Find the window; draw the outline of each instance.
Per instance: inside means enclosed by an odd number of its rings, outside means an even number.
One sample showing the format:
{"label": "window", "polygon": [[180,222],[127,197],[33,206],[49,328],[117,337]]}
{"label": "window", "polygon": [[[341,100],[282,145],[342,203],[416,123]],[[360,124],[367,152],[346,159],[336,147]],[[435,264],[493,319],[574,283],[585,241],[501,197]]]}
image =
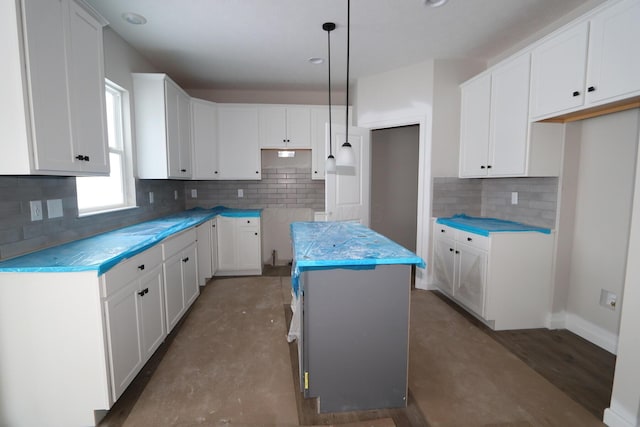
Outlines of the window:
{"label": "window", "polygon": [[76,186],[79,216],[127,208],[135,206],[135,182],[132,171],[129,141],[130,127],[124,125],[126,123],[124,111],[128,109],[128,95],[127,91],[108,81],[105,83],[106,112],[109,148],[110,175],[97,177],[76,177]]}

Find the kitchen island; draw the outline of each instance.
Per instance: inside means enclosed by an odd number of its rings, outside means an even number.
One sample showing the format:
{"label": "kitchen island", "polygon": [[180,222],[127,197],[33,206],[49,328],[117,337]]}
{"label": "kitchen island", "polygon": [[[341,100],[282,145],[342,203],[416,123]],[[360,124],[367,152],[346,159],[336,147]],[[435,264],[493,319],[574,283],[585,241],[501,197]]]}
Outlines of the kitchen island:
{"label": "kitchen island", "polygon": [[290,225],[294,254],[292,278],[294,316],[289,339],[297,339],[300,371],[300,384],[306,398],[318,397],[318,412],[337,412],[402,407],[407,405],[409,310],[412,266],[425,267],[424,261],[415,254],[381,235],[359,224],[344,222],[300,222]]}

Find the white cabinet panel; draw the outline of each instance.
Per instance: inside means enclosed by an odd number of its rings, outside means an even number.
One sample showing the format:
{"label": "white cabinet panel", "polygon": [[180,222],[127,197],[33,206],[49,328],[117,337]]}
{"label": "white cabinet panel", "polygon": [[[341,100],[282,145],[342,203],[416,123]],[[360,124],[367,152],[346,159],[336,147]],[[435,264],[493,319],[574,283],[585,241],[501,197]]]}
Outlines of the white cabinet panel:
{"label": "white cabinet panel", "polygon": [[262,245],[260,225],[260,218],[222,217],[217,217],[217,236],[218,268],[217,275],[258,275],[262,274]]}
{"label": "white cabinet panel", "polygon": [[191,100],[193,155],[193,179],[210,180],[219,178],[218,154],[217,131],[217,107],[215,103],[192,98]]}
{"label": "white cabinet panel", "polygon": [[0,174],[104,175],[109,173],[108,144],[106,130],[106,109],[104,97],[104,78],[102,32],[103,20],[85,9],[74,0],[53,0],[46,2],[27,1],[5,2],[0,20],[1,37],[5,42],[0,48],[5,66],[1,73],[0,90],[3,95],[3,105],[0,111],[0,125],[6,137],[0,142],[0,151],[11,152],[0,159]]}
{"label": "white cabinet panel", "polygon": [[454,253],[456,255],[458,268],[456,272],[457,278],[455,285],[454,295],[461,303],[474,312],[484,318],[485,299],[485,286],[487,263],[487,252],[472,247],[464,244],[458,244]]}
{"label": "white cabinet panel", "polygon": [[191,305],[199,295],[199,287],[197,275],[196,249],[196,245],[192,244],[182,252],[182,276],[183,292],[185,304],[185,310],[191,306]]}
{"label": "white cabinet panel", "polygon": [[164,296],[162,266],[158,265],[143,277],[140,281],[138,296],[142,291],[143,295],[139,298],[141,311],[140,327],[142,338],[142,355],[145,362],[149,359],[164,340],[167,334],[165,326],[164,309]]}
{"label": "white cabinet panel", "polygon": [[434,267],[434,272],[438,286],[441,290],[450,295],[454,295],[455,271],[455,241],[452,239],[438,237],[434,241],[434,259],[433,263]]}
{"label": "white cabinet panel", "polygon": [[257,180],[261,179],[261,159],[259,143],[259,129],[258,110],[256,106],[231,106],[227,104],[218,104],[218,134],[220,179]]}
{"label": "white cabinet panel", "polygon": [[302,106],[280,105],[259,105],[259,125],[260,131],[259,135],[261,148],[311,148],[311,115],[309,107]]}
{"label": "white cabinet panel", "polygon": [[490,109],[491,89],[491,74],[486,74],[462,86],[460,149],[460,177],[470,177],[487,176],[487,171],[489,144]]}
{"label": "white cabinet panel", "polygon": [[213,277],[212,268],[212,232],[215,232],[215,228],[212,227],[212,222],[211,220],[196,226],[197,248],[198,283],[200,286],[204,286],[209,278]]}
{"label": "white cabinet panel", "polygon": [[584,22],[549,40],[536,48],[532,52],[532,88],[531,117],[537,117],[566,110],[582,105],[584,101],[585,77],[587,58],[588,34],[589,29],[588,22]]}
{"label": "white cabinet panel", "polygon": [[168,333],[172,330],[199,294],[198,275],[196,256],[196,229],[191,229],[170,238],[163,242],[165,303],[167,328]]}
{"label": "white cabinet panel", "polygon": [[182,286],[182,257],[180,252],[169,258],[164,261],[164,283],[166,321],[168,333],[170,332],[180,319],[184,311],[185,304]]}
{"label": "white cabinet panel", "polygon": [[189,179],[191,175],[191,134],[190,97],[165,74],[153,73],[133,73],[134,84],[136,145],[138,169],[138,177],[142,179]]}
{"label": "white cabinet panel", "polygon": [[638,43],[640,39],[640,0],[626,0],[607,9],[596,15],[591,22],[589,44],[589,55],[587,79],[587,103],[599,103],[635,95],[640,92],[640,56],[638,52]]}
{"label": "white cabinet panel", "polygon": [[217,272],[219,267],[218,264],[218,237],[217,218],[214,218],[211,222],[211,272],[212,278]]}

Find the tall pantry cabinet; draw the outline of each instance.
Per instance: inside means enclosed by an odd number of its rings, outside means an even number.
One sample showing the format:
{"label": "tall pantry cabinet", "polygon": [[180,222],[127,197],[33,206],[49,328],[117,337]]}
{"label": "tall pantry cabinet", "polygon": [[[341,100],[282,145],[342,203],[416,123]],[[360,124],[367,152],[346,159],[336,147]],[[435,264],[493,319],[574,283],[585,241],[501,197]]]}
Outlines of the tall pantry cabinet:
{"label": "tall pantry cabinet", "polygon": [[105,175],[109,173],[109,159],[106,123],[102,28],[106,23],[91,7],[78,0],[25,1],[7,0],[0,5],[0,57],[4,58],[0,72],[0,91],[3,95],[3,101],[0,105],[0,128],[4,137],[0,141],[0,174],[93,175]]}

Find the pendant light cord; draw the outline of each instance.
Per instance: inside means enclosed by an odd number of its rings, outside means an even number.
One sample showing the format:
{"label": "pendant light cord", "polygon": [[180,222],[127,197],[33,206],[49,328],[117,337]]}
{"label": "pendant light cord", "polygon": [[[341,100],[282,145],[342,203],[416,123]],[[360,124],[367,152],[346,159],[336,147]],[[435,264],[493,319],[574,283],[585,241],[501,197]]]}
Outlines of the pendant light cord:
{"label": "pendant light cord", "polygon": [[347,46],[346,63],[347,61],[346,70],[346,92],[345,115],[345,144],[350,147],[348,140],[348,134],[349,130],[348,121],[349,92],[349,67],[350,45],[350,0],[347,0]]}
{"label": "pendant light cord", "polygon": [[332,107],[331,90],[331,59],[330,38],[330,34],[331,30],[327,30],[328,42],[328,86],[329,90],[328,93],[329,115],[329,134],[330,152],[329,156],[332,156],[332,116],[331,111]]}

